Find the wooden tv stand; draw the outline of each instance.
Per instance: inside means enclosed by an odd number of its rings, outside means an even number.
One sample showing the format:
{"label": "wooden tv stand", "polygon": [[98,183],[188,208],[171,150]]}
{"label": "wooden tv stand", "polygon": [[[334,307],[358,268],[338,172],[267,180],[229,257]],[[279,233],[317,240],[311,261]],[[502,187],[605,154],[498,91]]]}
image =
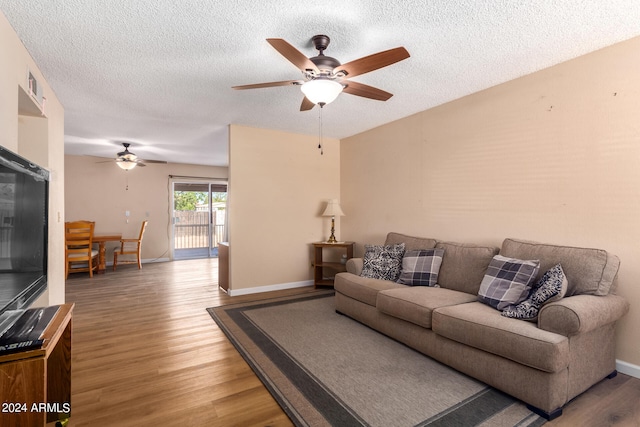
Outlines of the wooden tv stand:
{"label": "wooden tv stand", "polygon": [[43,334],[45,341],[41,348],[33,349],[6,355],[0,356],[0,426],[42,426],[68,417],[70,412],[71,384],[71,344],[73,304],[62,304]]}

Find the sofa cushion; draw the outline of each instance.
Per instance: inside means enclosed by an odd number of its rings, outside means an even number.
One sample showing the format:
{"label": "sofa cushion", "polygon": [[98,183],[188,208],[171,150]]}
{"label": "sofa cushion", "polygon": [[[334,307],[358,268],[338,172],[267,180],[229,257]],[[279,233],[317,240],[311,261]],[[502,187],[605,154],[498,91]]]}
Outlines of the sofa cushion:
{"label": "sofa cushion", "polygon": [[388,233],[386,238],[385,245],[391,245],[395,244],[404,243],[405,245],[405,250],[413,250],[428,249],[436,247],[437,240],[429,238],[425,238],[409,236],[404,234],[393,232]]}
{"label": "sofa cushion", "polygon": [[533,321],[537,320],[539,310],[544,304],[560,300],[565,294],[568,286],[568,282],[560,264],[558,264],[545,273],[539,281],[533,287],[527,299],[516,306],[510,306],[505,308],[502,313],[503,316],[525,320]]}
{"label": "sofa cushion", "polygon": [[385,280],[368,278],[345,272],[336,274],[334,282],[334,289],[339,292],[349,297],[364,303],[375,307],[378,292],[382,290],[397,288],[403,288],[407,286],[390,281]]}
{"label": "sofa cushion", "polygon": [[442,288],[424,287],[404,287],[393,289],[385,290],[378,293],[376,308],[383,313],[399,318],[426,328],[431,328],[433,310],[440,307],[472,302],[475,301],[475,296],[465,293]]}
{"label": "sofa cushion", "polygon": [[442,261],[442,257],[444,253],[443,249],[432,248],[434,249],[415,250],[405,251],[402,261],[402,267],[400,275],[397,281],[398,283],[411,286],[434,286],[437,284],[438,274]]}
{"label": "sofa cushion", "polygon": [[477,295],[482,280],[489,264],[494,255],[498,254],[498,248],[448,242],[437,242],[436,247],[444,250],[443,261],[439,272],[438,283],[441,287]]}
{"label": "sofa cushion", "polygon": [[400,274],[402,260],[405,249],[404,243],[390,245],[375,245],[365,244],[365,253],[363,259],[363,268],[360,276],[370,278],[387,280],[396,281]]}
{"label": "sofa cushion", "polygon": [[555,265],[561,263],[568,282],[567,296],[583,294],[605,295],[615,290],[616,278],[620,262],[616,256],[608,253],[605,250],[552,245],[513,239],[504,239],[500,254],[509,257],[524,259],[540,259],[540,275]]}
{"label": "sofa cushion", "polygon": [[519,363],[547,372],[558,372],[569,365],[569,343],[567,337],[540,329],[533,323],[502,317],[499,311],[479,302],[470,303],[438,308],[433,311],[432,318],[432,331],[442,336],[472,347],[507,358]]}
{"label": "sofa cushion", "polygon": [[526,299],[531,289],[531,284],[537,274],[539,267],[539,260],[522,260],[496,255],[493,258],[481,283],[478,295],[478,300],[498,310],[502,310],[509,306],[518,304]]}

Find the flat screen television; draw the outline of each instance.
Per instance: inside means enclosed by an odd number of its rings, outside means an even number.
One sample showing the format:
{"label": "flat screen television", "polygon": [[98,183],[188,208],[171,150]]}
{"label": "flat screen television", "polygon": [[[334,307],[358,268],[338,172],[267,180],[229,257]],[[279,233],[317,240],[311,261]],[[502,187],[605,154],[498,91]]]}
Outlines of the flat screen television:
{"label": "flat screen television", "polygon": [[16,310],[28,307],[47,288],[48,208],[49,182],[49,172],[43,168],[0,146],[0,314],[10,310]]}

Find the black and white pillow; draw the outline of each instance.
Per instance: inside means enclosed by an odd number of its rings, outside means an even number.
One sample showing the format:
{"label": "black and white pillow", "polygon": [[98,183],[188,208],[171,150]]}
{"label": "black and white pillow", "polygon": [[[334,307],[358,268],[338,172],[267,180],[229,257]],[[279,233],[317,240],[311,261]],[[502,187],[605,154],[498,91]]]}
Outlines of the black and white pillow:
{"label": "black and white pillow", "polygon": [[560,264],[558,264],[545,273],[532,289],[528,298],[524,301],[514,306],[506,307],[501,314],[506,317],[514,318],[532,321],[536,321],[540,309],[543,305],[563,298],[566,293],[568,286],[568,281]]}
{"label": "black and white pillow", "polygon": [[379,246],[380,245],[365,245],[365,253],[363,259],[363,268],[361,274],[362,277],[396,281],[400,274],[405,247],[404,242],[399,244]]}
{"label": "black and white pillow", "polygon": [[444,253],[444,249],[436,248],[431,249],[417,250],[406,251],[402,260],[402,269],[399,277],[396,283],[412,286],[429,286],[434,287],[437,283],[439,270],[442,263]]}
{"label": "black and white pillow", "polygon": [[493,258],[481,283],[478,295],[478,300],[488,305],[501,311],[509,306],[518,304],[527,298],[531,288],[531,284],[539,270],[539,260],[522,260],[496,255]]}

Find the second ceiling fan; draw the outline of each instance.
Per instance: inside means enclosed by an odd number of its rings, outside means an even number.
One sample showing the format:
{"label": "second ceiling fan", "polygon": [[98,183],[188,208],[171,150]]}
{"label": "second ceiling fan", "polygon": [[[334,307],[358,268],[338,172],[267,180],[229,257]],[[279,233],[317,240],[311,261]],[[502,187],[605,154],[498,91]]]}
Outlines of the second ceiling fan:
{"label": "second ceiling fan", "polygon": [[128,170],[132,169],[137,166],[143,167],[147,165],[144,163],[159,163],[166,164],[166,161],[146,160],[139,159],[138,156],[128,150],[130,143],[123,142],[122,144],[124,147],[124,151],[118,152],[115,161],[116,163],[121,169]]}
{"label": "second ceiling fan", "polygon": [[292,85],[300,85],[305,96],[300,107],[300,111],[306,111],[311,109],[317,104],[323,106],[333,101],[341,92],[376,100],[387,101],[393,94],[365,84],[352,81],[349,78],[364,74],[387,66],[403,60],[410,56],[408,52],[403,46],[380,52],[342,64],[337,59],[324,55],[324,50],[328,47],[330,40],[327,35],[317,35],[312,38],[315,47],[319,52],[317,56],[309,58],[283,39],[273,38],[266,39],[273,47],[303,73],[303,79],[235,86],[232,88],[240,90]]}

